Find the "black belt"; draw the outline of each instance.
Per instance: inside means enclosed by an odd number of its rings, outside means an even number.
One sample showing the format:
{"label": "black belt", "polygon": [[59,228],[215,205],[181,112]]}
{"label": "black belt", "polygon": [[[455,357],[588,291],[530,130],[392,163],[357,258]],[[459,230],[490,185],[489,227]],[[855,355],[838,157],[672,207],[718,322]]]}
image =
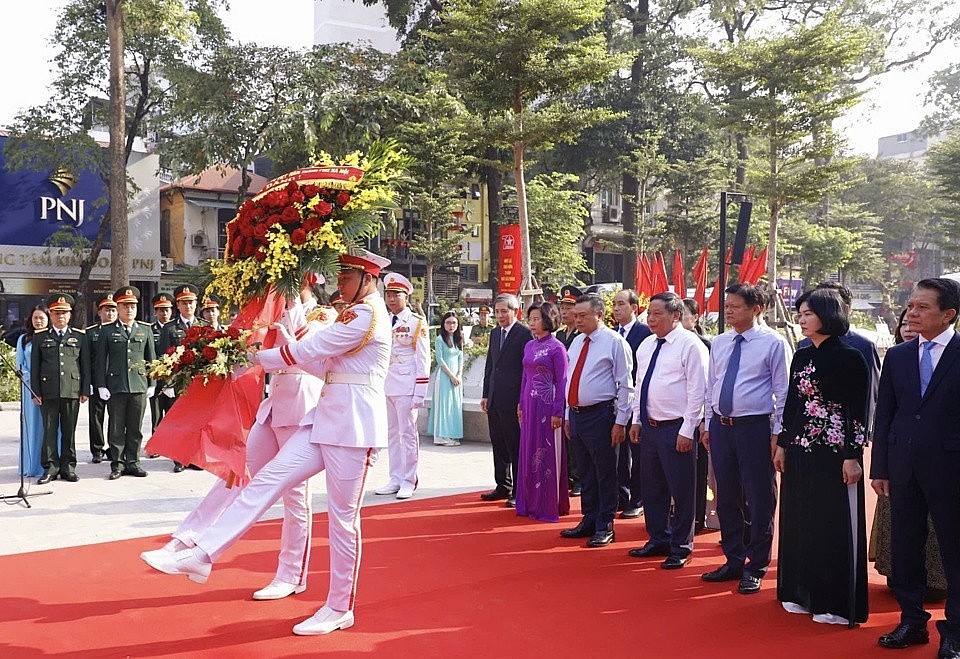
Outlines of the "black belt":
{"label": "black belt", "polygon": [[647,418],[647,425],[654,428],[662,427],[666,427],[678,425],[682,425],[684,419],[680,418],[665,420],[656,420],[651,418]]}
{"label": "black belt", "polygon": [[592,411],[607,407],[612,407],[615,401],[616,400],[610,400],[586,406],[569,406],[569,408],[572,412],[579,413],[583,413]]}
{"label": "black belt", "polygon": [[729,417],[721,415],[715,412],[716,417],[718,418],[721,425],[728,427],[732,427],[752,423],[756,423],[762,420],[769,422],[770,414],[762,414],[748,415],[736,417]]}

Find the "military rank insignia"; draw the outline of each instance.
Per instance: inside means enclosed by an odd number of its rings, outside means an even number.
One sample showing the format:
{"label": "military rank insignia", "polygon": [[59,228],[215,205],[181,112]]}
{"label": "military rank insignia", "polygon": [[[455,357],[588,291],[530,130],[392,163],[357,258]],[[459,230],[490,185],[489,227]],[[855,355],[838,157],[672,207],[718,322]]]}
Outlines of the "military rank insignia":
{"label": "military rank insignia", "polygon": [[347,324],[357,318],[357,313],[349,309],[344,309],[338,316],[337,320],[343,324]]}

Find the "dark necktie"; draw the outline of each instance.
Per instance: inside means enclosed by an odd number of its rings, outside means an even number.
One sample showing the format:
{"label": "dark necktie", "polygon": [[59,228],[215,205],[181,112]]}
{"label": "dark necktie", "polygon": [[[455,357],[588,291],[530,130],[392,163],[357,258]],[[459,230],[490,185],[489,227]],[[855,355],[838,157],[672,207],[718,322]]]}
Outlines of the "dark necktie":
{"label": "dark necktie", "polygon": [[734,389],[739,369],[741,354],[741,349],[744,339],[741,334],[737,334],[734,338],[734,347],[731,353],[726,369],[719,396],[718,405],[718,410],[721,415],[729,417],[733,411]]}
{"label": "dark necktie", "polygon": [[656,338],[657,345],[652,355],[643,379],[640,392],[640,410],[641,418],[649,418],[647,412],[647,398],[649,386],[654,372],[659,354],[662,347],[666,340],[665,338]]}
{"label": "dark necktie", "polygon": [[625,336],[625,328],[622,326],[620,326],[618,330],[620,335],[623,337]]}
{"label": "dark necktie", "polygon": [[501,328],[501,332],[500,349],[502,350],[504,346],[508,331],[509,330]]}
{"label": "dark necktie", "polygon": [[579,407],[579,385],[590,344],[590,339],[587,335],[584,340],[584,343],[573,372],[571,377],[568,398],[568,403],[570,407]]}
{"label": "dark necktie", "polygon": [[398,316],[393,314],[391,324],[393,326],[395,326],[398,320]]}

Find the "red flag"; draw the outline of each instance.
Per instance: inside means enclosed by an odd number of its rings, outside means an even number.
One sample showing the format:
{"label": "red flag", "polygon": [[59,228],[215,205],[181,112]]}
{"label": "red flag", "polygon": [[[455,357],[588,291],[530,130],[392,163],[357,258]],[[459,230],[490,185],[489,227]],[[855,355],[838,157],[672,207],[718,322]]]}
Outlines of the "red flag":
{"label": "red flag", "polygon": [[749,276],[752,272],[754,257],[755,247],[751,245],[745,252],[738,272],[738,283],[748,283]]}
{"label": "red flag", "polygon": [[767,247],[765,247],[755,259],[748,281],[752,284],[757,284],[761,278],[766,274],[767,266]]}
{"label": "red flag", "polygon": [[719,277],[715,281],[714,286],[709,299],[706,305],[706,313],[714,312],[719,314],[720,306],[719,304],[721,285]]}
{"label": "red flag", "polygon": [[673,278],[674,292],[682,298],[685,298],[687,293],[684,269],[682,257],[679,249],[675,249],[673,267]]}
{"label": "red flag", "polygon": [[708,248],[704,247],[693,269],[693,275],[695,286],[695,292],[694,297],[701,311],[704,312],[706,307],[705,292],[707,277],[707,268]]}
{"label": "red flag", "polygon": [[652,265],[653,271],[653,282],[652,294],[656,294],[669,291],[669,279],[667,275],[664,258],[661,252],[656,252],[655,261]]}

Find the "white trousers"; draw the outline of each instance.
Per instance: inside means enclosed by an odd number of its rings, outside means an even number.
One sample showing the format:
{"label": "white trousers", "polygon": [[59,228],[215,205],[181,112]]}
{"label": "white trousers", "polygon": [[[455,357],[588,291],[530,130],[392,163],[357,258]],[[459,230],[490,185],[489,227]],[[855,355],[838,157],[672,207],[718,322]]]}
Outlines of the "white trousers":
{"label": "white trousers", "polygon": [[314,444],[310,442],[311,425],[298,429],[279,451],[253,478],[213,524],[197,537],[196,545],[215,561],[247,531],[273,503],[292,487],[319,472],[325,471],[328,497],[330,560],[330,582],[326,605],[338,611],[353,610],[361,553],[360,510],[366,473],[375,458],[377,449]]}
{"label": "white trousers", "polygon": [[[282,495],[284,510],[281,532],[281,541],[276,578],[286,583],[306,586],[311,547],[312,527],[312,512],[309,482],[305,480],[291,488]],[[173,533],[173,537],[189,546],[194,546],[199,535],[219,518],[223,512],[238,496],[243,488],[237,487],[227,488],[224,481],[218,480],[205,497],[188,515]],[[270,427],[271,416],[264,423],[255,423],[247,438],[246,452],[247,466],[253,478],[279,451],[300,427],[294,426]]]}
{"label": "white trousers", "polygon": [[389,484],[398,487],[405,485],[412,487],[417,486],[417,470],[419,454],[419,435],[417,429],[418,408],[414,407],[412,396],[387,396],[388,425],[389,477]]}

